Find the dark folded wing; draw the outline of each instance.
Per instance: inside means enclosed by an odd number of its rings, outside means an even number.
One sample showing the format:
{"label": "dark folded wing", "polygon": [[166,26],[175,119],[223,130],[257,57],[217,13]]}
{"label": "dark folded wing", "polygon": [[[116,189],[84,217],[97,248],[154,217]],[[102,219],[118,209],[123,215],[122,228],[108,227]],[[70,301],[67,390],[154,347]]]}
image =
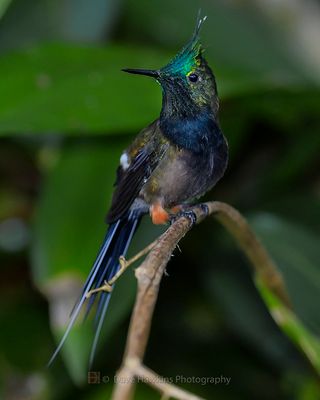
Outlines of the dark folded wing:
{"label": "dark folded wing", "polygon": [[[140,147],[135,156],[131,161],[130,166],[125,171],[120,167],[118,168],[116,186],[113,196],[111,207],[107,216],[107,222],[110,223],[114,222],[123,216],[128,210],[138,195],[142,187],[146,182],[162,157],[168,145],[160,136],[161,134],[157,128],[154,132],[155,126],[151,126],[154,130],[149,132],[149,136],[147,132],[147,140],[143,140],[143,145]],[[146,132],[144,132],[144,137],[146,137]]]}

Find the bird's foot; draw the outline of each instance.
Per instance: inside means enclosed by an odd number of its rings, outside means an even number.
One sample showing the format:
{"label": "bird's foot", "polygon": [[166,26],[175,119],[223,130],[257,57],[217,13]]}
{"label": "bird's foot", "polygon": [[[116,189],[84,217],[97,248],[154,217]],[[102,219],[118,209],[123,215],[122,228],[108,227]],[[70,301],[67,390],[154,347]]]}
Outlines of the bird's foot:
{"label": "bird's foot", "polygon": [[209,208],[207,204],[205,203],[201,203],[195,206],[198,207],[199,207],[204,214],[205,214],[204,217],[207,217],[209,214]]}
{"label": "bird's foot", "polygon": [[203,213],[205,217],[209,215],[209,209],[206,203],[201,203],[193,206],[182,205],[180,206],[174,207],[173,211],[179,211],[174,214],[170,215],[170,222],[172,225],[175,221],[181,217],[185,217],[190,219],[192,224],[191,226],[195,225],[197,223],[198,217],[196,211],[195,213],[195,209],[200,208],[201,212]]}
{"label": "bird's foot", "polygon": [[171,215],[170,220],[171,225],[175,222],[180,218],[183,217],[188,218],[191,222],[191,226],[195,225],[197,221],[197,217],[196,213],[191,209],[193,208],[188,208],[190,209],[185,209],[177,213],[178,214]]}

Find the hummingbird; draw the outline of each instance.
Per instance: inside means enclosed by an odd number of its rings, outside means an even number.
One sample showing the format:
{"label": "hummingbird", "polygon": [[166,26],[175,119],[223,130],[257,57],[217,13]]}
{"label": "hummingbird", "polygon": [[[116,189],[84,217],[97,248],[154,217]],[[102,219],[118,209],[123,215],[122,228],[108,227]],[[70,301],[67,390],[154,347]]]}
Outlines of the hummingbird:
{"label": "hummingbird", "polygon": [[226,169],[228,160],[228,144],[220,128],[218,120],[219,102],[215,77],[204,56],[204,50],[200,42],[199,31],[206,18],[198,17],[196,26],[191,39],[167,65],[157,70],[123,68],[124,72],[152,77],[160,84],[162,91],[162,107],[159,117],[140,132],[133,142],[120,156],[120,164],[117,170],[115,186],[110,209],[106,218],[108,227],[104,240],[78,299],[71,314],[68,326],[58,346],[50,359],[49,364],[55,359],[86,302],[86,315],[90,312],[93,304],[97,302],[95,320],[96,329],[90,357],[91,365],[110,299],[111,293],[104,291],[95,293],[87,300],[88,294],[113,278],[120,268],[119,257],[125,255],[142,216],[149,213],[154,224],[167,224],[179,209],[182,214],[187,206],[192,204],[215,185],[223,175]]}

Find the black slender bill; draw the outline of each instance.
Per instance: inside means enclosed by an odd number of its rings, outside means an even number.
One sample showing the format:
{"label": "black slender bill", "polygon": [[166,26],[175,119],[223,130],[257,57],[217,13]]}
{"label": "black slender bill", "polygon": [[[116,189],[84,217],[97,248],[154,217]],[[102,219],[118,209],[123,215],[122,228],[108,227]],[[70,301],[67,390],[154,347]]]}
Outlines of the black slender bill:
{"label": "black slender bill", "polygon": [[141,75],[150,76],[156,78],[160,77],[159,76],[159,71],[155,70],[140,69],[136,69],[124,68],[122,71],[133,74],[137,74]]}

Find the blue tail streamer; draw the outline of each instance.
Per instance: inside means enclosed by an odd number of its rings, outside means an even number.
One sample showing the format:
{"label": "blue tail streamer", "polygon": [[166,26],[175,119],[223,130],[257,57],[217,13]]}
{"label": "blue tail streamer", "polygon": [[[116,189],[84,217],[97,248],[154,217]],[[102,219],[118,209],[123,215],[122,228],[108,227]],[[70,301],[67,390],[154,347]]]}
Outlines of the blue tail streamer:
{"label": "blue tail streamer", "polygon": [[[127,216],[123,217],[110,225],[107,232],[97,257],[86,280],[81,293],[70,315],[70,320],[66,330],[60,342],[49,361],[47,366],[50,366],[57,356],[64,344],[82,309],[86,301],[88,292],[93,289],[99,288],[106,281],[108,282],[118,271],[120,267],[119,260],[119,256],[125,256],[133,236],[139,224],[142,215],[138,212],[130,212]],[[106,312],[110,301],[111,293],[105,292],[100,292],[91,295],[87,302],[84,319],[88,316],[96,300],[98,301],[94,323],[95,333],[89,360],[89,366],[91,366],[93,361]]]}

